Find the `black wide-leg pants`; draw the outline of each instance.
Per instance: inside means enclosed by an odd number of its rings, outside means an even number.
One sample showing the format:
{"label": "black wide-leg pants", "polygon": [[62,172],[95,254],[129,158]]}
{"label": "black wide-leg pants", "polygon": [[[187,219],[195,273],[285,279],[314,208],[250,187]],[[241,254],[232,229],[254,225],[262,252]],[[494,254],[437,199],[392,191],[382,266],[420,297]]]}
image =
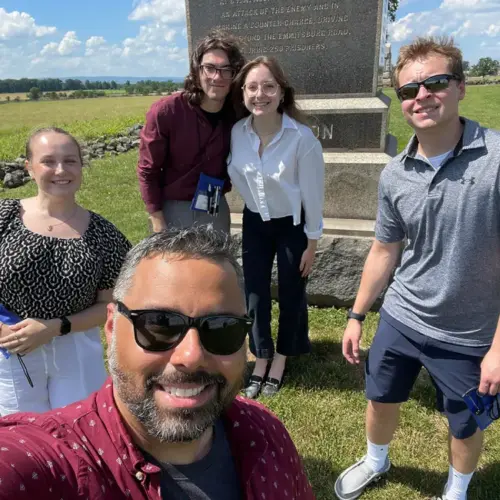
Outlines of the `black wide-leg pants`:
{"label": "black wide-leg pants", "polygon": [[254,213],[245,207],[243,215],[242,247],[243,255],[243,265],[248,313],[255,321],[250,338],[250,350],[257,358],[270,359],[274,354],[274,347],[271,332],[271,276],[274,259],[277,254],[278,280],[278,293],[280,312],[276,352],[286,356],[294,356],[309,353],[311,348],[308,336],[308,317],[306,291],[307,279],[301,277],[299,268],[302,255],[307,246],[307,238],[304,232],[304,223],[294,226],[292,216],[264,221],[258,213]]}

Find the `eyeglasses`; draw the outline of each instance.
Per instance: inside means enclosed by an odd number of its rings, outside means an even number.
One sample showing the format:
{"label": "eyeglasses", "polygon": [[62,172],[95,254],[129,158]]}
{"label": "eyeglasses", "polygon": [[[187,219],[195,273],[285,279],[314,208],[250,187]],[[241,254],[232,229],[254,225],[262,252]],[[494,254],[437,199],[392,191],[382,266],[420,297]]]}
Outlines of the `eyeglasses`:
{"label": "eyeglasses", "polygon": [[412,82],[402,86],[396,90],[396,94],[401,102],[405,100],[414,99],[416,98],[422,85],[430,92],[436,92],[447,89],[451,80],[461,81],[461,78],[455,74],[441,74],[432,76],[420,82]]}
{"label": "eyeglasses", "polygon": [[212,65],[202,64],[201,67],[205,75],[209,78],[215,78],[218,73],[222,79],[227,80],[232,80],[235,75],[235,70],[229,67],[218,68],[218,67]]}
{"label": "eyeglasses", "polygon": [[272,97],[276,95],[280,86],[275,82],[266,82],[259,84],[255,82],[252,82],[248,84],[244,84],[242,88],[247,94],[250,97],[256,96],[260,88],[265,95],[269,97]]}
{"label": "eyeglasses", "polygon": [[230,355],[235,353],[242,347],[246,337],[252,328],[253,320],[247,316],[217,315],[212,315],[194,318],[175,312],[167,310],[129,310],[123,303],[117,302],[118,311],[130,320],[133,324],[135,340],[140,347],[148,351],[158,352],[171,350],[181,343],[190,328],[197,328],[201,343],[206,351],[216,355]]}

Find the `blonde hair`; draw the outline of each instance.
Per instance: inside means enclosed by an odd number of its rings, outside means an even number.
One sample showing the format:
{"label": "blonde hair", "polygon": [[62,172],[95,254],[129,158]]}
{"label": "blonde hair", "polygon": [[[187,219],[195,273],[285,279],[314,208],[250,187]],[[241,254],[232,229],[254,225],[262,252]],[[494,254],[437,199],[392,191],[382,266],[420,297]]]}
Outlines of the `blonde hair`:
{"label": "blonde hair", "polygon": [[409,45],[401,47],[396,65],[394,69],[394,78],[395,86],[399,88],[399,77],[402,70],[409,63],[434,55],[439,55],[448,59],[450,72],[458,77],[460,81],[464,81],[465,77],[463,69],[462,54],[461,50],[454,44],[453,38],[444,36],[445,37],[419,37]]}

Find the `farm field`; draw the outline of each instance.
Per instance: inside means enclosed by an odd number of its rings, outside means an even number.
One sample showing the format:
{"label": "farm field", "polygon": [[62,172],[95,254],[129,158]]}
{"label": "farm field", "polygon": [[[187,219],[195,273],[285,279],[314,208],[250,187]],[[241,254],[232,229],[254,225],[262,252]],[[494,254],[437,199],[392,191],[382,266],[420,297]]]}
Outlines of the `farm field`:
{"label": "farm field", "polygon": [[[318,500],[334,499],[333,486],[338,473],[365,454],[363,368],[349,366],[342,358],[340,342],[345,324],[345,310],[310,308],[310,333],[314,352],[309,356],[290,361],[285,386],[275,398],[261,400],[282,419],[290,432],[302,457]],[[392,468],[389,477],[364,494],[362,500],[428,500],[434,495],[440,495],[447,476],[448,465],[446,448],[447,428],[445,420],[434,408],[434,390],[426,375],[422,374],[412,394],[412,398],[403,408],[400,427],[391,448]],[[67,102],[23,103],[0,106],[0,157],[15,158],[21,151],[27,132],[35,126],[53,124],[61,125],[84,138],[117,132],[134,123],[143,121],[145,111],[157,97],[95,99]],[[135,172],[138,152],[132,151],[123,155],[94,161],[91,168],[86,170],[84,184],[78,198],[82,205],[103,215],[114,223],[135,243],[148,234],[147,218],[139,194]],[[495,500],[499,498],[500,472],[500,423],[496,423],[486,434],[485,450],[477,473],[471,483],[468,500]],[[486,125],[500,129],[500,87],[470,87],[462,108],[462,113]],[[398,103],[393,101],[389,130],[398,138],[399,150],[403,147],[411,134],[402,118]],[[20,189],[0,191],[0,196],[22,198],[35,194],[35,187],[31,182]],[[376,328],[378,314],[371,313],[366,322],[363,349],[368,348]],[[6,117],[2,114],[11,107],[17,111],[15,116]],[[277,318],[277,306],[272,313]],[[389,95],[394,98],[393,91],[387,91]],[[10,146],[13,138],[18,142]]]}
{"label": "farm field", "polygon": [[160,98],[159,96],[143,97],[133,97],[99,98],[56,101],[22,102],[0,105],[0,160],[14,159],[23,152],[25,142],[31,130],[43,126],[54,125],[64,128],[81,139],[90,139],[105,135],[117,134],[133,124],[144,121],[146,111],[154,101]]}

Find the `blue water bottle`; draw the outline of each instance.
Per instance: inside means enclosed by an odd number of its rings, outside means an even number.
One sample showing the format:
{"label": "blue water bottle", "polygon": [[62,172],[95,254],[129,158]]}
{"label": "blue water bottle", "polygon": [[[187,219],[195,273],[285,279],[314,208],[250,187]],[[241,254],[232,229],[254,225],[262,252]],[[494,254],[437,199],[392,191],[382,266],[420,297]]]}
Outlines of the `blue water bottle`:
{"label": "blue water bottle", "polygon": [[[21,321],[21,318],[9,311],[0,303],[0,322],[9,325],[13,325]],[[3,354],[6,359],[9,359],[10,353],[6,349],[0,348],[0,352]]]}

